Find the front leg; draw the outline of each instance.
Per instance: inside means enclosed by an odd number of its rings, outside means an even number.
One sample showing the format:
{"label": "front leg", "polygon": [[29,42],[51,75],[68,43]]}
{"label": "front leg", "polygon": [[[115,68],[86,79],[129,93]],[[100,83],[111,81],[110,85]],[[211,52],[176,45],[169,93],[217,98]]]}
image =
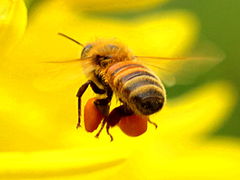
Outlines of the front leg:
{"label": "front leg", "polygon": [[81,98],[84,93],[88,87],[90,85],[93,91],[97,94],[102,94],[106,93],[106,91],[102,89],[101,89],[91,80],[89,80],[81,86],[78,91],[76,96],[78,97],[78,119],[77,128],[81,126],[80,125],[81,119],[80,120],[81,114]]}

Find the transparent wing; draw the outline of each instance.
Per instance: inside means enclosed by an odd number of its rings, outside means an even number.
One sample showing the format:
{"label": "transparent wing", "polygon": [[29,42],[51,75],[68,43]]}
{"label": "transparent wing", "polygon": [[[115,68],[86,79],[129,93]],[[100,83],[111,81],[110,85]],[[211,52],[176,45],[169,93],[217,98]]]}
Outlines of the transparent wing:
{"label": "transparent wing", "polygon": [[138,59],[155,72],[160,78],[164,83],[164,84],[168,86],[172,86],[176,84],[186,84],[192,82],[198,75],[206,72],[219,63],[224,59],[224,54],[220,50],[216,48],[211,44],[208,43],[200,48],[196,48],[193,53],[188,56],[184,57],[160,57],[140,56],[136,56],[137,60]]}
{"label": "transparent wing", "polygon": [[41,62],[34,64],[35,77],[33,81],[33,84],[37,89],[45,91],[51,91],[58,90],[60,89],[74,84],[77,83],[81,84],[85,80],[85,76],[82,69],[82,64],[83,63],[78,60],[71,60],[67,61],[55,61]]}

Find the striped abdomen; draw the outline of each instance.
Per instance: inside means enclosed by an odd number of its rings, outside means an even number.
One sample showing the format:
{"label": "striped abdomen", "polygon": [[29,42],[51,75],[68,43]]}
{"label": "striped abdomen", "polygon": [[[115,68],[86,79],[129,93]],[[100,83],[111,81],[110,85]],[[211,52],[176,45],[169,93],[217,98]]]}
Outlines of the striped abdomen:
{"label": "striped abdomen", "polygon": [[149,115],[159,111],[162,107],[165,101],[165,91],[163,86],[161,82],[158,77],[153,74],[149,69],[142,65],[136,62],[132,61],[123,61],[114,64],[109,67],[107,71],[108,80],[111,87],[115,92],[119,98],[127,104],[135,113],[145,115]]}

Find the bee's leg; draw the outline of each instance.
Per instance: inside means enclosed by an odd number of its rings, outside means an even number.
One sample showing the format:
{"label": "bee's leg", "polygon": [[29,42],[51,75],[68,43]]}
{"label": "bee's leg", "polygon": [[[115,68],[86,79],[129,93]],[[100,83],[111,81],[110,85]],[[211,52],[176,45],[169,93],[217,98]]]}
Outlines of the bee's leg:
{"label": "bee's leg", "polygon": [[112,98],[113,92],[110,87],[106,87],[106,93],[107,97],[102,99],[98,99],[94,101],[95,106],[98,108],[98,109],[105,117],[108,116],[109,112],[109,104]]}
{"label": "bee's leg", "polygon": [[154,122],[153,122],[149,119],[148,118],[148,122],[153,125],[154,125],[157,130],[158,125]]}
{"label": "bee's leg", "polygon": [[109,131],[110,127],[110,125],[108,123],[106,129],[108,135],[110,136],[110,140],[112,143],[113,139],[113,136],[111,135]]}
{"label": "bee's leg", "polygon": [[[101,127],[97,134],[96,133],[95,137],[98,138],[106,123],[107,123],[107,128],[106,126],[107,130],[107,133],[110,137],[112,142],[113,138],[112,136],[109,132],[110,124],[108,123],[109,119],[109,116],[105,116],[105,117],[101,125]],[[112,113],[113,112],[109,113],[112,114]]]}
{"label": "bee's leg", "polygon": [[132,114],[133,114],[132,110],[130,109],[125,105],[120,105],[122,106],[117,107],[111,111],[111,112],[107,118],[106,117],[106,122],[104,123],[107,123],[106,130],[108,135],[110,136],[111,140],[112,141],[113,141],[113,137],[110,133],[109,131],[110,127],[113,127],[118,124],[118,123],[122,117],[131,115]]}
{"label": "bee's leg", "polygon": [[88,87],[90,85],[93,91],[98,94],[104,94],[106,91],[102,89],[101,89],[91,80],[89,80],[81,86],[78,91],[76,96],[78,97],[78,119],[77,128],[80,127],[80,122],[81,122],[80,118],[81,114],[81,98],[84,93]]}
{"label": "bee's leg", "polygon": [[105,116],[104,120],[102,122],[100,130],[98,132],[95,137],[99,137],[99,136],[105,125],[108,121],[108,118],[110,106],[109,104],[112,98],[113,92],[110,87],[106,87],[107,95],[107,97],[103,99],[98,99],[94,101],[95,106],[96,106],[101,113]]}
{"label": "bee's leg", "polygon": [[108,117],[105,117],[103,121],[100,129],[96,135],[94,136],[97,138],[98,138],[106,123],[107,123],[106,130],[107,130],[107,134],[110,136],[112,142],[113,140],[113,136],[111,135],[109,131],[110,125],[108,122]]}
{"label": "bee's leg", "polygon": [[105,125],[107,121],[107,117],[105,117],[101,125],[101,127],[97,134],[96,133],[95,137],[98,138]]}

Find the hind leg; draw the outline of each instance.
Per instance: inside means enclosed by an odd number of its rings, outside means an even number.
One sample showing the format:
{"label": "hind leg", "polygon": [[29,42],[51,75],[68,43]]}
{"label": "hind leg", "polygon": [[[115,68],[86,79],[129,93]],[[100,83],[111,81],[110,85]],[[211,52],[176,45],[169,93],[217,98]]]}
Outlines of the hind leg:
{"label": "hind leg", "polygon": [[125,105],[120,105],[122,106],[117,107],[111,111],[111,113],[105,118],[104,119],[102,123],[102,125],[100,129],[96,135],[95,137],[99,137],[99,136],[105,125],[106,125],[107,134],[110,136],[111,140],[112,141],[113,141],[113,137],[109,131],[110,127],[113,127],[118,124],[118,123],[121,119],[122,117],[131,115],[132,114],[134,113]]}

